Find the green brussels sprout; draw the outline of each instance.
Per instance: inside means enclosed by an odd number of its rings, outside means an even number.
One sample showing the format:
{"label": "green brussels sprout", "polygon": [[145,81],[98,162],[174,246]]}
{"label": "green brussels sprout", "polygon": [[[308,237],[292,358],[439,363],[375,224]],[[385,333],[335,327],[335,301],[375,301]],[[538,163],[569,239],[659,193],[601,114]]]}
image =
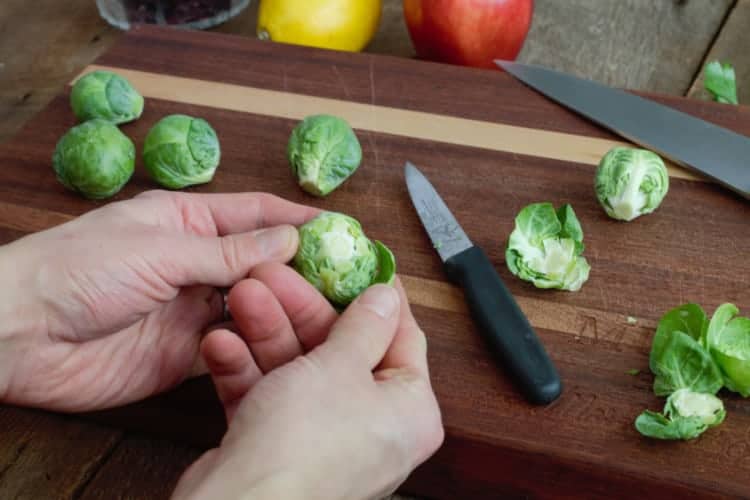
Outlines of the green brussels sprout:
{"label": "green brussels sprout", "polygon": [[362,160],[361,146],[354,132],[346,121],[338,117],[327,115],[313,115],[305,118],[293,130],[287,146],[287,155],[293,172],[301,188],[312,195],[325,196],[334,190],[356,171]]}
{"label": "green brussels sprout", "polygon": [[695,392],[688,389],[679,389],[670,395],[664,408],[663,414],[647,410],[636,418],[635,427],[641,434],[652,438],[670,440],[686,440],[696,438],[706,430],[723,422],[726,416],[726,412],[722,401],[712,394]]}
{"label": "green brussels sprout", "polygon": [[545,202],[530,204],[521,210],[515,220],[515,228],[509,238],[506,250],[506,264],[512,273],[522,279],[530,282],[539,288],[552,288],[573,291],[578,291],[589,276],[590,267],[585,258],[581,255],[584,249],[582,228],[571,206],[566,203],[556,212],[552,204]]}
{"label": "green brussels sprout", "polygon": [[143,151],[143,159],[146,169],[154,180],[166,188],[179,189],[193,185],[211,182],[220,161],[220,145],[216,133],[207,121],[182,114],[173,114],[163,118],[152,127],[146,136]]}
{"label": "green brussels sprout", "polygon": [[120,131],[116,124],[100,119],[93,119],[73,127],[58,141],[52,158],[54,170],[58,179],[65,187],[91,199],[100,199],[107,198],[119,192],[132,176],[135,162],[135,147],[132,141]]}
{"label": "green brussels sprout", "polygon": [[653,212],[661,203],[669,189],[669,176],[664,163],[658,155],[648,150],[628,147],[614,147],[601,160],[596,171],[595,180],[595,190],[597,198],[607,214],[612,218],[629,222],[639,216]]}
{"label": "green brussels sprout", "polygon": [[126,79],[117,74],[107,71],[94,71],[80,78],[73,86],[70,97],[71,106],[75,115],[81,122],[97,118],[103,119],[116,124],[120,124],[132,121],[140,117],[144,107],[144,99]]}
{"label": "green brussels sprout", "polygon": [[304,278],[318,289],[334,306],[345,307],[369,286],[378,283],[392,284],[395,274],[395,259],[391,251],[379,241],[372,242],[366,236],[357,220],[349,216],[335,212],[323,212],[299,228],[299,248],[293,260],[293,266]]}

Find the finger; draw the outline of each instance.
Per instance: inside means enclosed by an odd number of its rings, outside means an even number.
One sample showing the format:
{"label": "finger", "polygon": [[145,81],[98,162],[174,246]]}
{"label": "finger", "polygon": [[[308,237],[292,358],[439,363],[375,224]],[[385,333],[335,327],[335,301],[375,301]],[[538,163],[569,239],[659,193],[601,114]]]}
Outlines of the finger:
{"label": "finger", "polygon": [[231,289],[228,298],[229,307],[241,336],[247,344],[260,369],[266,373],[281,365],[286,363],[303,354],[303,349],[283,308],[271,290],[263,282],[253,279],[248,279],[240,282]]}
{"label": "finger", "polygon": [[338,313],[318,290],[291,267],[277,263],[264,263],[252,269],[249,276],[264,283],[277,299],[286,314],[297,337],[305,352],[309,351],[324,341],[338,317]]}
{"label": "finger", "polygon": [[285,224],[299,226],[319,213],[320,209],[288,201],[271,194],[250,192],[236,193],[188,193],[161,191],[155,191],[151,193],[142,193],[139,197],[155,199],[158,203],[159,197],[171,203],[178,217],[175,222],[197,234],[207,235],[212,234],[225,235],[246,232],[267,227]]}
{"label": "finger", "polygon": [[212,378],[218,396],[225,409],[227,420],[230,421],[239,402],[255,383],[262,377],[262,373],[256,364],[247,346],[239,336],[226,329],[216,329],[205,336],[200,346],[200,351]]}
{"label": "finger", "polygon": [[429,380],[429,372],[427,358],[427,341],[424,333],[416,322],[408,302],[405,291],[398,277],[394,285],[400,297],[400,318],[396,334],[392,343],[385,355],[379,368],[384,370],[397,369],[407,369]]}
{"label": "finger", "polygon": [[298,232],[294,227],[285,225],[264,229],[249,233],[241,233],[219,237],[205,237],[187,236],[175,243],[178,248],[169,248],[169,253],[162,256],[163,264],[157,268],[164,273],[163,278],[169,284],[176,287],[197,284],[209,284],[213,286],[230,286],[248,275],[251,268],[263,262],[287,262],[294,256],[298,243]]}
{"label": "finger", "polygon": [[399,316],[399,300],[397,292],[389,285],[375,285],[369,288],[350,304],[333,327],[327,340],[318,347],[324,363],[356,369],[365,369],[369,372],[380,363],[395,334]]}

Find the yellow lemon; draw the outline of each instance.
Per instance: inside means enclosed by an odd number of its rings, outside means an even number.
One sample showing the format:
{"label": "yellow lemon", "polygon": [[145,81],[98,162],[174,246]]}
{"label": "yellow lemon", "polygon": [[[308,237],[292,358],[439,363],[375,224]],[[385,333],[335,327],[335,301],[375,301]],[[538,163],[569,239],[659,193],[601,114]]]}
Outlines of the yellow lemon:
{"label": "yellow lemon", "polygon": [[279,42],[346,51],[361,51],[371,41],[377,30],[381,14],[381,0],[261,0],[258,15],[257,34],[259,38]]}

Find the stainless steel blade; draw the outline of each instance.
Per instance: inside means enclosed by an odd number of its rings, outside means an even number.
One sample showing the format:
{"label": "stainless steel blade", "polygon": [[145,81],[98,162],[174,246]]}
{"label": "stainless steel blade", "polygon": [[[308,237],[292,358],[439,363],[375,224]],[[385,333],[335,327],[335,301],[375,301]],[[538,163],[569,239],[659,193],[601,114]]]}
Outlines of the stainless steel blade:
{"label": "stainless steel blade", "polygon": [[434,246],[444,262],[451,257],[473,246],[472,243],[433,186],[413,164],[406,162],[405,167],[405,176],[408,190],[414,206]]}
{"label": "stainless steel blade", "polygon": [[750,138],[644,98],[588,80],[538,66],[498,60],[496,64],[526,84],[555,101],[575,111],[631,141],[660,154],[671,161],[708,177],[750,200]]}

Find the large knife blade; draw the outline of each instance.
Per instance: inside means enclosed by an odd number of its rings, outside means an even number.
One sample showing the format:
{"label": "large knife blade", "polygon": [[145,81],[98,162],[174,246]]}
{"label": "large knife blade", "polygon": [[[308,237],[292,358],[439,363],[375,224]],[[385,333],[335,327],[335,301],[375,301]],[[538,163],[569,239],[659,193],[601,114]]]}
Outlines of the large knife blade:
{"label": "large knife blade", "polygon": [[472,243],[442,199],[428,180],[413,164],[406,162],[405,175],[408,191],[418,215],[433,244],[444,263],[444,268],[449,279],[463,288],[469,308],[490,351],[507,371],[526,398],[533,404],[549,404],[561,395],[562,385],[556,369],[532,327],[482,249]]}
{"label": "large knife blade", "polygon": [[557,102],[632,142],[654,151],[675,163],[709,178],[744,197],[750,200],[750,138],[639,96],[584,79],[543,67],[507,61],[495,60],[497,65],[527,85]]}

